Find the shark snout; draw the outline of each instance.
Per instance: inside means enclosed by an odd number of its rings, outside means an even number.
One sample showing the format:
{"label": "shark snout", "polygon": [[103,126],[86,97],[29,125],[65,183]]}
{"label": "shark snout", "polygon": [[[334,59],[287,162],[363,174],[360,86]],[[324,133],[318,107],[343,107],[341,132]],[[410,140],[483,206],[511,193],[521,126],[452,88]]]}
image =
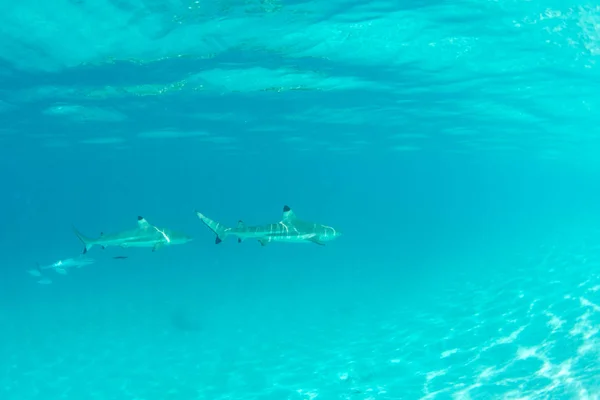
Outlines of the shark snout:
{"label": "shark snout", "polygon": [[184,244],[189,242],[193,240],[194,239],[190,236],[185,234],[179,233],[170,236],[170,241],[174,244]]}
{"label": "shark snout", "polygon": [[324,241],[330,241],[335,239],[342,235],[342,232],[332,227],[326,226],[324,232],[321,236],[321,240]]}
{"label": "shark snout", "polygon": [[185,235],[180,239],[183,242],[181,243],[186,243],[191,241],[194,239],[191,236]]}

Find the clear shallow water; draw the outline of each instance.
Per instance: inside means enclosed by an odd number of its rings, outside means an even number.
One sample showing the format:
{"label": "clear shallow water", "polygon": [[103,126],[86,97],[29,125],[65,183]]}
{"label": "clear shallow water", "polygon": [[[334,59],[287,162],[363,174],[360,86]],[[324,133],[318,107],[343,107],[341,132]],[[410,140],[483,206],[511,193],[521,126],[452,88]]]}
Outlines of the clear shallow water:
{"label": "clear shallow water", "polygon": [[[0,23],[0,182],[0,244],[0,399],[228,399],[599,398],[599,388],[598,169],[598,7],[590,3],[512,2],[408,3],[366,2],[63,2],[43,4],[26,1],[4,5]],[[278,222],[283,204],[290,204],[300,217],[337,227],[345,234],[326,246],[237,244],[232,238],[215,247],[213,235],[194,217],[194,208],[228,225]],[[79,254],[83,246],[72,233],[71,224],[90,236],[135,227],[138,214],[154,224],[191,233],[194,242],[153,252],[148,249],[91,249],[95,264],[61,274],[45,273],[51,284],[40,284],[26,270]]]}
{"label": "clear shallow water", "polygon": [[[208,282],[192,278],[193,272],[182,267],[166,286],[163,266],[155,266],[157,276],[141,279],[119,275],[112,269],[94,273],[121,277],[118,281],[100,286],[91,273],[70,277],[74,292],[57,294],[45,287],[36,297],[38,305],[27,304],[18,312],[3,313],[3,366],[2,389],[4,398],[170,398],[174,399],[211,398],[305,399],[317,397],[351,399],[447,398],[596,398],[598,391],[598,349],[599,297],[597,245],[590,247],[585,240],[564,241],[564,236],[559,243],[550,241],[527,254],[511,253],[510,261],[524,260],[519,266],[506,261],[476,264],[485,274],[460,273],[461,266],[446,265],[454,277],[435,284],[420,279],[418,292],[399,282],[383,282],[383,268],[372,268],[372,279],[333,279],[325,273],[309,270],[292,284],[286,272],[258,273],[262,279],[228,279],[226,272]],[[180,317],[187,321],[185,326],[172,321]],[[137,283],[137,296],[128,295]]]}

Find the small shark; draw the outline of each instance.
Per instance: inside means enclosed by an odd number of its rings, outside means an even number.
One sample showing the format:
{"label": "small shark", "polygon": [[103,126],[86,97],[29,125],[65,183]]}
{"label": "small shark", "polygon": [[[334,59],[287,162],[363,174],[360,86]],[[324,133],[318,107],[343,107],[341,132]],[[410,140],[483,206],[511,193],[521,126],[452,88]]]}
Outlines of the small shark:
{"label": "small shark", "polygon": [[281,221],[277,223],[260,226],[246,226],[243,221],[239,221],[236,228],[228,228],[217,222],[196,211],[197,217],[217,235],[215,243],[219,244],[229,235],[237,237],[239,243],[246,239],[256,239],[264,246],[271,242],[305,243],[310,242],[321,245],[325,245],[325,242],[333,240],[340,236],[341,232],[329,226],[310,222],[306,222],[298,219],[290,207],[286,205],[283,209],[283,217]]}
{"label": "small shark", "polygon": [[100,237],[96,239],[86,237],[73,227],[74,231],[77,236],[84,244],[83,254],[87,253],[93,246],[97,245],[103,248],[110,246],[117,246],[122,248],[135,247],[151,247],[153,252],[166,245],[184,244],[192,240],[191,237],[182,233],[158,228],[148,223],[145,218],[138,216],[138,228],[113,234],[107,234],[101,233]]}
{"label": "small shark", "polygon": [[96,260],[83,255],[78,256],[80,257],[70,258],[64,259],[48,265],[37,265],[37,268],[40,273],[45,270],[50,269],[54,270],[57,273],[65,275],[68,268],[80,268],[87,265],[93,264]]}

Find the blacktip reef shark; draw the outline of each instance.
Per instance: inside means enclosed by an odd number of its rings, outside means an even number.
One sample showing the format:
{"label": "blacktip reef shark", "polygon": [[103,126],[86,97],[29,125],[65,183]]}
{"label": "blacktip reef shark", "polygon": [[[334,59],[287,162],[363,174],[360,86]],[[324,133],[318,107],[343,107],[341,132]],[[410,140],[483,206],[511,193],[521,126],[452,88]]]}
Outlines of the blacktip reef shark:
{"label": "blacktip reef shark", "polygon": [[84,255],[79,256],[74,258],[70,258],[59,260],[51,264],[45,265],[36,264],[36,269],[30,270],[27,272],[31,275],[35,277],[41,277],[43,272],[43,271],[51,269],[57,273],[63,275],[67,274],[67,270],[70,268],[80,268],[87,265],[93,264],[95,260]]}
{"label": "blacktip reef shark", "polygon": [[51,269],[57,273],[65,275],[69,268],[78,268],[95,263],[95,260],[91,258],[84,255],[79,256],[74,258],[70,258],[64,259],[48,265],[37,265],[37,269],[41,272],[45,270]]}
{"label": "blacktip reef shark", "polygon": [[92,264],[96,261],[84,255],[79,256],[74,258],[70,258],[59,260],[51,264],[45,265],[36,264],[36,269],[28,270],[27,272],[34,277],[41,278],[36,282],[39,284],[47,285],[52,283],[52,280],[42,274],[44,270],[52,269],[59,274],[66,275],[69,268],[80,268],[86,265]]}
{"label": "blacktip reef shark", "polygon": [[166,229],[161,229],[148,223],[145,218],[138,215],[137,228],[112,234],[107,234],[101,233],[100,237],[94,239],[86,237],[73,227],[74,232],[77,236],[84,244],[83,254],[87,253],[93,246],[100,246],[104,249],[105,247],[114,246],[123,248],[136,247],[151,247],[153,252],[166,245],[185,244],[193,239],[188,235]]}
{"label": "blacktip reef shark", "polygon": [[283,219],[279,222],[261,226],[246,226],[243,221],[239,221],[237,227],[231,228],[225,226],[209,218],[197,211],[195,211],[199,219],[210,229],[217,235],[215,243],[219,244],[229,236],[233,236],[237,237],[239,243],[246,239],[256,239],[264,246],[271,242],[304,243],[312,243],[323,245],[327,242],[335,239],[341,235],[341,232],[332,227],[316,223],[302,221],[298,219],[290,207],[286,205],[283,209]]}

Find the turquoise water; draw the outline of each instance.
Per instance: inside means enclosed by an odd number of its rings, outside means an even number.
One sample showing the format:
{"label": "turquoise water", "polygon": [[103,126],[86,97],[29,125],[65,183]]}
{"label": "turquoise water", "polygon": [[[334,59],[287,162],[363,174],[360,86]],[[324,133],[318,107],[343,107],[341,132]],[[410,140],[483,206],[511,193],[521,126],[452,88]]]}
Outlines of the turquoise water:
{"label": "turquoise water", "polygon": [[[220,1],[23,1],[2,3],[0,38],[0,387],[1,400],[159,400],[600,399],[600,162],[599,107],[600,7],[591,2],[490,1],[486,2]],[[195,215],[196,210],[229,227],[282,222],[285,204],[304,220],[333,227],[343,235],[328,243],[261,243],[229,237],[216,246],[215,236]],[[138,228],[138,216],[144,217],[160,242],[166,229],[192,236],[192,242],[142,247],[92,247],[85,256],[90,263],[79,268],[51,267],[58,260],[79,259],[84,247],[71,228],[93,238]]]}

